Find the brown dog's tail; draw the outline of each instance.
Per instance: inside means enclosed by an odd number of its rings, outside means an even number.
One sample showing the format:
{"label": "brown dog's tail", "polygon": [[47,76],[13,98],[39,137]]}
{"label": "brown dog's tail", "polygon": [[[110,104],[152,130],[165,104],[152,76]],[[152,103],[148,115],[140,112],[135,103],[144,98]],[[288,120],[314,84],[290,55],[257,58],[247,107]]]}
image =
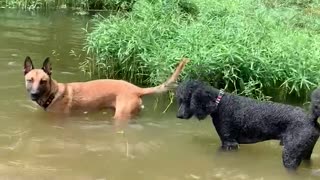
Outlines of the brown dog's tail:
{"label": "brown dog's tail", "polygon": [[175,83],[176,80],[178,79],[179,75],[183,69],[187,62],[188,64],[189,60],[190,59],[184,58],[180,61],[180,62],[178,66],[175,71],[167,81],[158,86],[154,87],[144,88],[142,88],[142,94],[140,95],[145,95],[158,93],[162,93],[168,91],[170,86]]}

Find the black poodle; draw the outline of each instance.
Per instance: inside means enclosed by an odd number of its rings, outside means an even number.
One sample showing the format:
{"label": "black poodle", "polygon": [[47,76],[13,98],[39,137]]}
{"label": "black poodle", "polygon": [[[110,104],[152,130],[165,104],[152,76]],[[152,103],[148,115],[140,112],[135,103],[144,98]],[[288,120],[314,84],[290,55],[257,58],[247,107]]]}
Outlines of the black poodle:
{"label": "black poodle", "polygon": [[312,152],[320,133],[320,127],[316,119],[320,116],[320,89],[316,89],[311,96],[311,104],[312,114],[306,113],[302,108],[273,102],[263,102],[249,98],[230,94],[214,88],[201,81],[190,80],[182,83],[177,87],[176,95],[179,107],[177,117],[183,119],[188,119],[194,116],[201,121],[210,115],[213,123],[222,143],[221,149],[226,150],[233,150],[237,149],[239,144],[249,144],[269,140],[280,140],[280,144],[284,146],[282,156],[284,166],[289,170],[295,170],[300,164],[302,160],[309,160],[311,156]]}

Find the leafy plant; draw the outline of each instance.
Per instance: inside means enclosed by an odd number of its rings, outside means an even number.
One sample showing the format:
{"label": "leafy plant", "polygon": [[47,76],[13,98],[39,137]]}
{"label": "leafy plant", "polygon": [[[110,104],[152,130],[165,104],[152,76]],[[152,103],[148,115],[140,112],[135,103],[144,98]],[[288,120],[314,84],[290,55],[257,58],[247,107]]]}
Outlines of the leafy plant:
{"label": "leafy plant", "polygon": [[28,9],[45,9],[66,8],[75,8],[83,10],[114,10],[116,11],[121,10],[126,11],[130,10],[135,1],[136,0],[0,0],[1,7],[13,8]]}
{"label": "leafy plant", "polygon": [[[173,70],[181,57],[189,57],[191,61],[183,73],[183,77],[201,79],[209,82],[217,88],[226,88],[237,93],[262,99],[279,94],[285,99],[289,95],[305,98],[311,89],[315,88],[319,83],[320,73],[319,54],[320,36],[318,32],[320,23],[317,14],[307,13],[304,8],[296,8],[296,4],[287,4],[286,8],[279,6],[270,7],[266,0],[218,0],[214,1],[208,0],[137,0],[129,14],[117,14],[110,17],[96,17],[93,21],[93,28],[87,35],[85,48],[90,58],[82,68],[100,77],[124,79],[136,83],[148,85],[155,85],[163,82]],[[312,8],[319,7],[319,3],[312,1]],[[278,92],[270,92],[271,89]]]}

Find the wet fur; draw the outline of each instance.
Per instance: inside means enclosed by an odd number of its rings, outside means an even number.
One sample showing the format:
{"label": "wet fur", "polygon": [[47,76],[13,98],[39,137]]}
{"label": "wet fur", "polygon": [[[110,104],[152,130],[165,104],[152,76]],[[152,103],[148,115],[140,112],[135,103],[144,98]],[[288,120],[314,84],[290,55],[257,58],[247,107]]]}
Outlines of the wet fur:
{"label": "wet fur", "polygon": [[212,87],[203,82],[192,80],[183,82],[177,89],[176,94],[179,107],[177,117],[183,119],[188,119],[194,116],[200,120],[204,119],[210,114],[213,124],[220,138],[222,144],[221,146],[222,150],[237,150],[239,144],[250,144],[268,140],[280,140],[283,150],[282,156],[284,166],[290,170],[294,170],[298,168],[302,160],[309,160],[311,156],[314,146],[319,138],[320,128],[317,119],[320,115],[320,89],[314,90],[311,96],[311,106],[312,114],[306,113],[302,108],[273,102],[262,102],[250,98],[234,95],[227,93],[223,96],[217,107],[215,103],[216,97],[218,96],[219,90]]}
{"label": "wet fur", "polygon": [[32,61],[30,57],[26,57],[24,64],[24,73],[27,91],[33,101],[35,101],[39,104],[41,104],[47,100],[49,96],[53,94],[54,98],[50,105],[46,109],[46,111],[51,112],[68,114],[74,112],[95,111],[106,108],[114,109],[115,113],[113,118],[116,120],[129,120],[139,113],[142,105],[142,101],[141,97],[148,94],[160,93],[168,91],[169,87],[174,84],[185,65],[189,60],[185,58],[181,60],[176,70],[168,80],[159,86],[146,88],[142,88],[123,80],[105,79],[96,80],[85,82],[59,83],[51,78],[52,70],[51,64],[48,57],[43,63],[43,67],[40,69],[35,69]]}

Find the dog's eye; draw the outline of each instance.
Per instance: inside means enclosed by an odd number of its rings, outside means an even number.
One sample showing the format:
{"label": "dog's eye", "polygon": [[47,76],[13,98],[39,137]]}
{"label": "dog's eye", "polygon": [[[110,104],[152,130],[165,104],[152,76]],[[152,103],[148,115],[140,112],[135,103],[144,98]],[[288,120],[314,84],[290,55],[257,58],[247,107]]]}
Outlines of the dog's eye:
{"label": "dog's eye", "polygon": [[41,79],[40,84],[46,84],[47,81],[46,80],[42,80]]}
{"label": "dog's eye", "polygon": [[29,83],[32,83],[33,81],[33,79],[27,79],[28,84]]}

